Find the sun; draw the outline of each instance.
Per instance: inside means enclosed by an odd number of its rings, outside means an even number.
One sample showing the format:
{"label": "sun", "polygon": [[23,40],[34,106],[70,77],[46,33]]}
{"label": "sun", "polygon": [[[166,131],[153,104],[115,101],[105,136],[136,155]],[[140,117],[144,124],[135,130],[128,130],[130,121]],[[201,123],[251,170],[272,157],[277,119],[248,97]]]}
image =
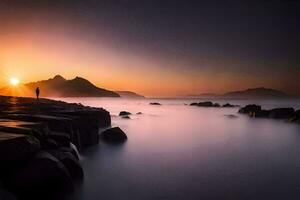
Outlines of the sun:
{"label": "sun", "polygon": [[14,86],[17,86],[20,82],[18,78],[13,77],[11,78],[10,79],[10,84]]}

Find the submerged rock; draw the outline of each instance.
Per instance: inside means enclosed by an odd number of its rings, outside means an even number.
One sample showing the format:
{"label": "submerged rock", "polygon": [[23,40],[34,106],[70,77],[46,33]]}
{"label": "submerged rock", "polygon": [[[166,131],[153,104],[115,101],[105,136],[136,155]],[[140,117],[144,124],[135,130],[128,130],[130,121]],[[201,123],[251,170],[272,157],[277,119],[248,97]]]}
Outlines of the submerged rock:
{"label": "submerged rock", "polygon": [[127,115],[121,117],[124,119],[132,119]]}
{"label": "submerged rock", "polygon": [[123,142],[127,140],[127,135],[118,127],[113,127],[115,128],[110,128],[102,132],[101,135],[103,139],[104,140],[108,142]]}
{"label": "submerged rock", "polygon": [[138,112],[135,114],[140,115],[142,114],[142,112]]}
{"label": "submerged rock", "polygon": [[152,102],[148,104],[152,105],[162,105],[160,103],[156,102]]}
{"label": "submerged rock", "polygon": [[125,111],[121,111],[119,114],[119,116],[125,116],[133,114],[132,113]]}
{"label": "submerged rock", "polygon": [[233,119],[237,118],[239,117],[233,114],[227,114],[229,115],[224,115],[227,117]]}

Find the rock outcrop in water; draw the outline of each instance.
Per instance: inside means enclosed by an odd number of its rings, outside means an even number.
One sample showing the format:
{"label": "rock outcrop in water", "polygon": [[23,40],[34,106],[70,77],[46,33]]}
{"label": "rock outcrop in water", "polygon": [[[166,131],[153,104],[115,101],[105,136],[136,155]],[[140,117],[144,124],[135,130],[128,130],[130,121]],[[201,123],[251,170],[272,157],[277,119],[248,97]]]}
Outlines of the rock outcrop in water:
{"label": "rock outcrop in water", "polygon": [[234,105],[230,105],[232,104],[227,103],[222,106],[218,103],[214,103],[210,101],[205,101],[203,102],[196,102],[190,103],[190,106],[194,106],[205,107],[237,107]]}
{"label": "rock outcrop in water", "polygon": [[111,125],[110,113],[103,109],[99,108],[86,107],[79,104],[43,99],[38,100],[30,98],[8,97],[0,96],[0,158],[1,162],[0,169],[0,182],[3,182],[4,186],[14,193],[21,197],[43,199],[49,195],[64,192],[72,191],[74,181],[83,179],[83,171],[79,163],[77,147],[81,151],[92,145],[98,144],[99,138],[99,129],[103,127],[107,127]]}
{"label": "rock outcrop in water", "polygon": [[121,111],[119,114],[119,116],[127,116],[133,114],[127,111]]}
{"label": "rock outcrop in water", "polygon": [[300,121],[300,112],[299,110],[295,111],[294,108],[288,107],[290,108],[277,108],[269,110],[266,110],[262,109],[260,105],[250,104],[252,105],[247,105],[239,110],[239,113],[241,113],[249,115],[251,117],[260,118],[258,117],[265,118],[282,119],[287,120],[290,122],[294,122],[299,123]]}
{"label": "rock outcrop in water", "polygon": [[157,102],[153,102],[149,103],[149,105],[161,105],[161,103]]}
{"label": "rock outcrop in water", "polygon": [[123,142],[127,140],[127,135],[118,127],[113,127],[115,128],[111,128],[106,130],[101,133],[102,138],[107,142],[112,143],[118,143]]}

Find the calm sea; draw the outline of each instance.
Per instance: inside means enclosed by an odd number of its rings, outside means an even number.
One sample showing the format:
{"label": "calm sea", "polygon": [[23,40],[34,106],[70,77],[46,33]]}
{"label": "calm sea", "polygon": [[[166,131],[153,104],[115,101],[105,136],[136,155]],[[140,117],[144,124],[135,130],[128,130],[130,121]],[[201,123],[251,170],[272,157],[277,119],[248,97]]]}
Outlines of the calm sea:
{"label": "calm sea", "polygon": [[[135,99],[113,98],[63,98],[64,101],[81,103],[85,105],[104,108],[110,112],[112,117],[112,125],[121,127],[129,137],[128,141],[121,145],[111,145],[100,142],[100,144],[89,149],[82,154],[81,160],[85,173],[85,179],[82,185],[78,187],[72,199],[77,200],[122,199],[136,199],[140,200],[151,199],[196,199],[265,200],[269,199],[296,200],[300,199],[300,125],[291,124],[283,121],[268,119],[254,119],[237,113],[238,108],[205,108],[195,107],[184,105],[196,100],[186,99]],[[244,105],[250,103],[258,103],[265,108],[284,107],[291,106],[300,109],[300,100],[276,101],[263,101],[229,100],[233,104]],[[121,119],[117,114],[124,110],[133,113],[130,119]],[[161,102],[161,106],[149,105],[149,102]],[[238,118],[231,118],[225,115],[235,114]],[[215,100],[214,102],[222,103],[229,102],[224,100]],[[140,111],[143,115],[135,115]]]}

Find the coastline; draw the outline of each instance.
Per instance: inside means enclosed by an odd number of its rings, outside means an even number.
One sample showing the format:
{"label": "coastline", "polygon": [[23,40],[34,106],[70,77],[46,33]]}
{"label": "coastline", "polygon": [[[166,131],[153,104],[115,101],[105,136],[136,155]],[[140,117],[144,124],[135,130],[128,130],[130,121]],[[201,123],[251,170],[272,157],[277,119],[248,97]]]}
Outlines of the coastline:
{"label": "coastline", "polygon": [[[7,198],[15,195],[22,199],[46,198],[53,199],[56,195],[61,196],[73,191],[74,183],[79,182],[83,179],[84,174],[79,161],[78,151],[83,151],[93,145],[98,144],[99,140],[99,129],[111,126],[111,120],[109,112],[101,108],[88,107],[80,104],[44,99],[37,99],[31,98],[0,96],[0,137],[1,183],[0,196],[3,195]],[[6,190],[13,193],[9,195]]]}

